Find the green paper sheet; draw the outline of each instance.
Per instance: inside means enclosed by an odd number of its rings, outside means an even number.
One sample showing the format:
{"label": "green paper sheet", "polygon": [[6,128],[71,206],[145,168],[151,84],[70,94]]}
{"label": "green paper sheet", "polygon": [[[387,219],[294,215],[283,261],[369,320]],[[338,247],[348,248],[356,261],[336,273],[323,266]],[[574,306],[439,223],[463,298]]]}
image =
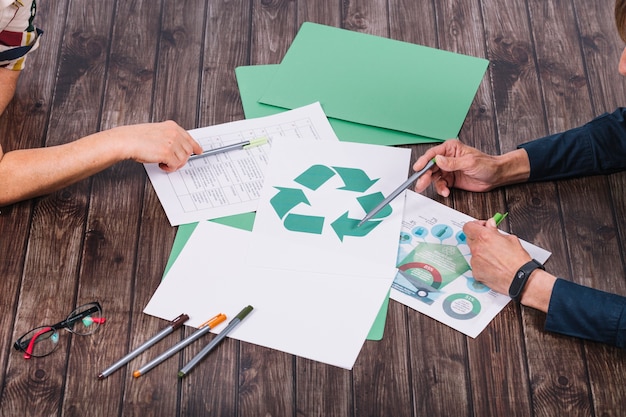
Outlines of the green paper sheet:
{"label": "green paper sheet", "polygon": [[[166,275],[174,262],[184,247],[195,228],[197,223],[185,224],[179,226],[168,261],[165,268],[164,276]],[[254,223],[255,213],[253,212],[210,220],[215,222],[229,226],[251,231]],[[381,340],[383,336],[387,313],[389,300],[389,294],[388,294],[379,312],[367,337],[368,340]]]}
{"label": "green paper sheet", "polygon": [[457,137],[488,64],[487,60],[357,32],[306,22],[301,27],[272,80],[259,100],[262,103],[292,109],[319,101],[328,117],[405,132],[442,140]]}
{"label": "green paper sheet", "polygon": [[[246,118],[252,118],[268,116],[289,110],[284,108],[259,103],[259,99],[278,70],[279,65],[257,65],[237,67],[235,71],[244,111]],[[400,131],[381,128],[332,118],[327,118],[340,141],[393,146],[397,145],[442,142],[438,139],[435,139]]]}

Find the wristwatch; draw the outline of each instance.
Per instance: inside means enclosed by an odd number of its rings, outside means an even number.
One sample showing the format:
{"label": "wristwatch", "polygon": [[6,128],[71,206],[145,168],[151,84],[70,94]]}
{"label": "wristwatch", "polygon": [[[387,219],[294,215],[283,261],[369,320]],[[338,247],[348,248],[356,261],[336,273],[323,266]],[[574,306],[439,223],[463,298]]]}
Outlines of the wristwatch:
{"label": "wristwatch", "polygon": [[534,259],[528,262],[521,266],[519,270],[517,271],[509,288],[509,295],[515,302],[520,302],[522,292],[526,284],[528,279],[532,273],[536,269],[540,269],[545,270],[545,267],[541,263]]}

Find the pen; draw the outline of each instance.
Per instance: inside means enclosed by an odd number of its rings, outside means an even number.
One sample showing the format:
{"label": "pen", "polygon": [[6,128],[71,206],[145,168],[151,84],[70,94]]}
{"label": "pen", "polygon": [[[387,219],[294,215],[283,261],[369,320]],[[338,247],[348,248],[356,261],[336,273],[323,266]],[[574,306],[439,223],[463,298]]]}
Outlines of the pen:
{"label": "pen", "polygon": [[233,150],[242,149],[247,149],[265,144],[267,143],[267,137],[262,137],[253,140],[249,140],[220,147],[218,148],[210,149],[205,151],[201,154],[195,154],[190,156],[188,160],[193,160],[208,156],[226,152]]}
{"label": "pen", "polygon": [[108,368],[103,371],[98,375],[98,379],[103,379],[107,377],[137,356],[180,327],[190,318],[187,314],[181,314],[169,323],[169,325],[153,337],[139,346]]}
{"label": "pen", "polygon": [[178,372],[178,376],[182,378],[214,348],[218,344],[225,338],[227,334],[243,320],[253,309],[253,307],[249,305],[239,312],[217,336],[204,348],[187,364]]}
{"label": "pen", "polygon": [[508,215],[508,212],[504,213],[504,214],[497,212],[493,217],[497,227]]}
{"label": "pen", "polygon": [[435,158],[432,158],[426,165],[423,169],[415,173],[410,177],[387,197],[373,209],[369,212],[366,215],[359,223],[357,227],[359,227],[364,223],[370,219],[386,206],[394,199],[412,183],[420,177],[429,169],[435,164]]}
{"label": "pen", "polygon": [[214,327],[225,320],[226,316],[221,313],[201,325],[192,335],[178,343],[137,370],[133,371],[133,376],[137,378],[143,375],[153,368],[167,359],[203,335],[207,333]]}

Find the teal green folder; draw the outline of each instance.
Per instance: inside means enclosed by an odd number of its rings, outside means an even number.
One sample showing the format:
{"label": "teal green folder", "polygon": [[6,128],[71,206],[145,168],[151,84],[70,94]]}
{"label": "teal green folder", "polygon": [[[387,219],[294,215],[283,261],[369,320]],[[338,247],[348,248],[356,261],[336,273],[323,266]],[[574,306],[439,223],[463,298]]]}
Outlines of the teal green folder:
{"label": "teal green folder", "polygon": [[329,117],[365,125],[405,132],[441,140],[457,137],[488,65],[488,60],[376,36],[313,23],[307,22],[302,25],[272,79],[259,99],[261,103],[291,109],[319,101],[325,113]]}
{"label": "teal green folder", "polygon": [[[277,71],[279,65],[238,66],[235,70],[244,112],[247,119],[267,116],[286,111],[289,109],[263,104],[258,101]],[[346,121],[329,117],[328,119],[339,140],[346,142],[353,142],[382,145],[397,145],[441,142],[441,140],[426,137],[405,132]]]}
{"label": "teal green folder", "polygon": [[[167,264],[165,268],[164,277],[168,272],[172,265],[184,247],[196,226],[197,223],[185,224],[179,226]],[[229,226],[251,231],[254,223],[255,213],[253,212],[210,220],[215,222]],[[389,298],[388,294],[379,312],[367,337],[368,340],[381,340],[383,336],[388,307]]]}

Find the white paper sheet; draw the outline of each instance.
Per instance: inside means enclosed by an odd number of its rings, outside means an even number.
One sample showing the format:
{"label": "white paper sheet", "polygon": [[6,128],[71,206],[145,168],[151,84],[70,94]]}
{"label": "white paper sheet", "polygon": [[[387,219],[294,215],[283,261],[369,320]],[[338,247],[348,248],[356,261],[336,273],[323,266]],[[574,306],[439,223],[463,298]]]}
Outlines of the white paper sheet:
{"label": "white paper sheet", "polygon": [[[221,311],[231,319],[246,305],[252,305],[255,310],[228,336],[241,340],[347,369],[352,368],[393,279],[393,274],[386,279],[373,279],[343,276],[251,267],[246,265],[246,254],[252,233],[210,222],[200,222],[174,264],[143,312],[168,320],[186,312],[191,318],[185,325],[196,327]],[[225,325],[219,325],[213,332],[219,333]]]}
{"label": "white paper sheet", "polygon": [[338,140],[319,104],[315,103],[308,106],[266,117],[239,121],[196,129],[189,131],[205,150],[264,137],[268,140],[267,144],[249,149],[231,151],[190,161],[181,169],[173,173],[167,173],[159,168],[157,164],[143,164],[172,226],[254,211],[256,210],[273,141],[278,138],[297,139]]}
{"label": "white paper sheet", "polygon": [[360,229],[355,227],[370,207],[375,205],[406,179],[409,166],[410,150],[342,142],[302,140],[275,140],[271,160],[252,232],[237,230],[209,222],[200,222],[144,312],[166,319],[185,312],[191,316],[188,325],[197,326],[220,311],[231,316],[250,303],[255,309],[250,317],[232,333],[232,337],[344,368],[351,369],[387,294],[396,272],[395,264],[404,203],[400,196],[387,209]]}
{"label": "white paper sheet", "polygon": [[[412,191],[408,190],[406,194],[404,217],[398,252],[398,263],[399,271],[392,286],[390,297],[443,323],[471,337],[476,337],[502,309],[510,301],[509,297],[495,292],[474,280],[469,264],[470,254],[462,229],[464,223],[475,219]],[[552,253],[522,240],[522,245],[534,258],[543,263]]]}
{"label": "white paper sheet", "polygon": [[[395,265],[398,234],[401,228],[404,197],[400,195],[377,217],[357,228],[356,224],[369,210],[368,205],[374,206],[406,180],[409,168],[410,149],[342,142],[287,141],[282,140],[275,143],[270,164],[255,220],[252,239],[254,249],[248,259],[251,264],[265,267],[387,279]],[[304,232],[294,231],[308,227],[315,231]]]}

